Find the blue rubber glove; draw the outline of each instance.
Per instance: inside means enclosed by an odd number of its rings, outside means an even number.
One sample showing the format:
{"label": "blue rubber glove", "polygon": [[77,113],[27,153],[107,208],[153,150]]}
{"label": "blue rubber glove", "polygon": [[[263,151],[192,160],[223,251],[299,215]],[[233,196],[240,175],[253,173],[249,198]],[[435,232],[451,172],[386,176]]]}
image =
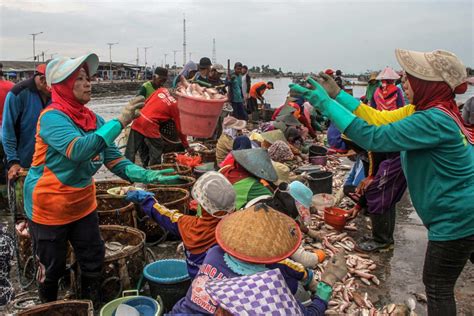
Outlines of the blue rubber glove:
{"label": "blue rubber glove", "polygon": [[352,122],[356,117],[352,113],[342,106],[337,102],[329,97],[324,88],[317,82],[313,78],[308,78],[308,82],[315,88],[314,91],[296,84],[290,84],[289,86],[292,91],[295,91],[303,95],[308,102],[321,111],[323,115],[327,116],[336,126],[342,133]]}
{"label": "blue rubber glove", "polygon": [[169,182],[173,180],[179,179],[179,175],[165,175],[176,171],[174,169],[154,170],[148,170],[140,167],[134,164],[132,164],[126,167],[125,172],[126,176],[133,182],[138,182],[147,184],[152,183],[165,183]]}
{"label": "blue rubber glove", "polygon": [[128,191],[125,200],[127,201],[139,204],[141,203],[149,197],[154,197],[154,195],[153,193],[142,190],[130,190],[132,191]]}

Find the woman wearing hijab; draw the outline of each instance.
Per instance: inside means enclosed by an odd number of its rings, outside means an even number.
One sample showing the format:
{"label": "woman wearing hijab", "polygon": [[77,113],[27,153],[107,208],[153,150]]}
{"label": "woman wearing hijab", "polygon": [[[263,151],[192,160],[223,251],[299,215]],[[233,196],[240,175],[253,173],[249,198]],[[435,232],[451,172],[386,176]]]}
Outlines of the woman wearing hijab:
{"label": "woman wearing hijab", "polygon": [[242,134],[242,130],[245,129],[247,123],[243,120],[239,120],[232,116],[228,116],[224,118],[222,125],[222,133],[219,138],[216,145],[216,158],[217,164],[221,164],[222,162],[228,155],[232,150],[235,139]]}
{"label": "woman wearing hijab", "polygon": [[197,274],[209,248],[216,244],[215,233],[215,229],[221,218],[235,209],[235,199],[236,195],[230,182],[221,174],[217,172],[211,171],[201,176],[196,182],[192,190],[192,196],[198,203],[201,215],[200,217],[192,215],[185,215],[176,210],[170,210],[158,203],[154,197],[153,193],[138,190],[127,193],[127,200],[140,203],[143,210],[147,215],[158,223],[164,229],[170,232],[182,240],[185,250],[186,259],[189,275],[193,278]]}
{"label": "woman wearing hijab", "polygon": [[57,299],[58,281],[64,273],[66,264],[67,244],[71,243],[81,270],[81,297],[93,300],[96,306],[100,301],[99,296],[100,290],[102,266],[104,258],[104,243],[100,235],[97,212],[96,191],[93,176],[103,164],[113,173],[130,182],[154,183],[163,182],[177,178],[164,176],[163,172],[149,171],[139,167],[124,158],[114,143],[115,139],[135,116],[135,112],[143,105],[144,97],[136,97],[124,109],[118,119],[114,119],[106,123],[103,119],[85,106],[90,100],[91,96],[90,76],[96,72],[98,65],[98,57],[94,53],[74,59],[60,57],[49,62],[46,71],[46,79],[52,91],[52,104],[41,113],[37,124],[36,145],[32,164],[24,183],[24,199],[25,209],[34,246],[34,252],[39,264],[38,276],[39,288],[39,296],[42,302],[50,302]]}
{"label": "woman wearing hijab", "polygon": [[194,76],[198,70],[198,66],[195,62],[191,61],[188,61],[180,72],[173,80],[172,87],[176,88],[179,82],[181,76],[188,80],[194,77]]}
{"label": "woman wearing hijab", "polygon": [[394,110],[401,107],[405,105],[405,103],[402,90],[400,89],[393,83],[401,77],[391,68],[387,66],[376,78],[376,80],[380,80],[381,82],[380,86],[376,89],[373,96],[373,100],[371,105],[378,110]]}
{"label": "woman wearing hijab", "polygon": [[331,96],[337,99],[332,100],[321,85],[314,81],[315,90],[307,90],[299,86],[292,86],[297,90],[304,93],[306,98],[334,121],[339,129],[354,141],[368,150],[383,151],[401,151],[402,165],[414,207],[428,230],[428,245],[426,253],[423,277],[428,300],[428,315],[456,315],[456,306],[454,295],[454,288],[456,281],[468,260],[474,261],[474,215],[472,208],[474,197],[474,131],[472,127],[464,124],[454,99],[456,94],[465,92],[467,88],[465,67],[456,55],[446,51],[438,50],[426,53],[397,49],[396,56],[405,73],[403,80],[404,88],[411,103],[415,104],[413,112],[402,110],[409,116],[403,117],[391,115],[391,124],[378,126],[369,125],[351,113],[358,110],[360,103],[343,92],[336,90],[330,80],[322,81]]}
{"label": "woman wearing hijab", "polygon": [[[252,144],[250,139],[247,136],[243,135],[235,138],[234,143],[233,141],[232,151],[248,149],[252,149]],[[233,157],[232,152],[229,152],[224,160],[219,165],[221,168],[228,165],[233,165],[235,161]]]}

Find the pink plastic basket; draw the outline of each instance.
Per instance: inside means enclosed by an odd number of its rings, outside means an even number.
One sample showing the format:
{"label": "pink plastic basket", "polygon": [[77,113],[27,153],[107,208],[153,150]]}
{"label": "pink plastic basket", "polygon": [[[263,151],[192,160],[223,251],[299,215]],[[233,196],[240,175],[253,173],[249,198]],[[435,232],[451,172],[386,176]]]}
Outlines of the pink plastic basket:
{"label": "pink plastic basket", "polygon": [[212,136],[216,127],[220,115],[222,111],[223,106],[227,99],[222,99],[204,100],[199,98],[183,95],[179,93],[176,93],[180,118],[182,132],[184,135],[203,138],[207,138]]}

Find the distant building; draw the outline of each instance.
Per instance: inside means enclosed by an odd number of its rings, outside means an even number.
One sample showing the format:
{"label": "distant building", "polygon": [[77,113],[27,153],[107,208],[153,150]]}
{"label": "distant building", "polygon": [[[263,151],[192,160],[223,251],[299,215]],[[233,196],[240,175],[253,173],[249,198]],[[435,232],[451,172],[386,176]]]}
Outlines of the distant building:
{"label": "distant building", "polygon": [[[34,61],[0,61],[3,65],[4,74],[7,79],[15,81],[20,81],[30,77],[34,74]],[[114,80],[125,79],[125,80],[134,78],[143,77],[144,67],[126,63],[116,62],[112,62],[112,72]],[[109,79],[110,73],[110,62],[100,62],[96,75],[104,80]],[[37,65],[42,62],[36,62]]]}

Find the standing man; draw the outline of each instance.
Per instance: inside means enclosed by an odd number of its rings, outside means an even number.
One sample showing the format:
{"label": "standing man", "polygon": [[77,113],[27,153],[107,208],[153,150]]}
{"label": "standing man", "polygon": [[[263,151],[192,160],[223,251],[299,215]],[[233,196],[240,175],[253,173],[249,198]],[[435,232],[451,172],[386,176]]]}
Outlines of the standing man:
{"label": "standing man", "polygon": [[[3,73],[3,64],[0,63],[0,136],[1,134],[1,124],[4,106],[6,96],[11,89],[14,85],[14,83],[10,81],[5,79]],[[5,164],[5,154],[2,146],[0,144],[0,187],[5,188],[6,181]],[[2,199],[1,197],[7,194],[3,195],[4,190],[0,189],[0,204],[0,208],[3,208],[6,203],[6,199]],[[1,142],[1,136],[0,139]]]}
{"label": "standing man", "polygon": [[224,94],[226,93],[225,82],[221,79],[223,75],[224,73],[225,75],[225,69],[223,65],[219,64],[213,64],[211,68],[208,79],[209,83],[211,84],[213,88],[218,89],[219,93]]}
{"label": "standing man", "polygon": [[[136,153],[142,145],[146,145],[149,153],[149,157],[142,158],[143,167],[161,163],[161,155],[164,153],[182,150],[181,143],[185,149],[189,150],[189,146],[186,135],[182,135],[178,108],[176,99],[169,93],[168,89],[162,87],[158,89],[146,100],[145,105],[140,112],[140,116],[132,122],[131,129],[125,153],[125,157],[134,163]],[[160,132],[160,126],[165,123],[173,124],[179,137],[181,144],[175,144],[173,140],[166,139]]]}
{"label": "standing man", "polygon": [[249,72],[248,74],[248,69],[247,65],[243,65],[242,70],[242,89],[244,97],[244,103],[248,111],[248,103],[247,103],[250,96],[249,94],[251,86],[251,78]]}
{"label": "standing man", "polygon": [[163,86],[166,81],[167,81],[168,77],[168,70],[165,68],[161,67],[157,67],[155,70],[152,80],[150,80],[144,83],[141,87],[137,95],[142,95],[146,99],[157,89]]}
{"label": "standing man", "polygon": [[342,71],[340,70],[336,70],[336,75],[334,79],[339,87],[340,88],[344,90],[344,85],[342,77]]}
{"label": "standing man", "polygon": [[260,103],[263,107],[265,99],[263,95],[267,89],[270,90],[274,89],[274,87],[273,82],[270,81],[266,83],[264,82],[258,82],[252,85],[250,89],[250,94],[249,92],[250,97],[248,101],[248,108],[251,114],[255,111],[258,111],[258,104],[257,100],[261,102]]}
{"label": "standing man", "polygon": [[30,168],[35,147],[35,138],[37,121],[41,112],[50,102],[51,92],[46,83],[45,73],[46,65],[41,64],[37,66],[35,73],[32,78],[23,81],[15,85],[7,95],[5,102],[2,121],[2,141],[7,161],[8,179],[12,181],[16,179],[21,168]]}
{"label": "standing man", "polygon": [[234,71],[228,80],[230,87],[229,92],[230,94],[229,98],[231,102],[233,110],[232,116],[240,120],[247,120],[248,116],[244,108],[244,101],[242,89],[242,62],[236,62],[234,66]]}

